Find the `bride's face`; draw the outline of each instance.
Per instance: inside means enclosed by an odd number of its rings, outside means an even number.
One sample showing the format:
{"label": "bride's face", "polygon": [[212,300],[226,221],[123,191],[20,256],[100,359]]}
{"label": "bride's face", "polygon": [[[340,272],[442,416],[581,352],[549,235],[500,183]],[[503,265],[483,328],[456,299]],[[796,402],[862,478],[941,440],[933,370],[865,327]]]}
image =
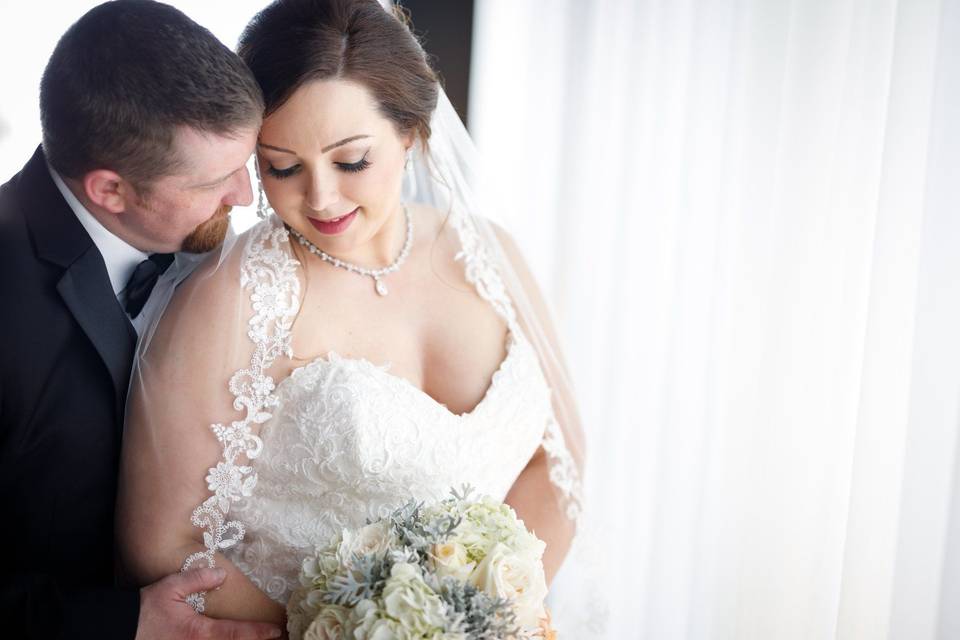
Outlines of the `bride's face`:
{"label": "bride's face", "polygon": [[300,87],[282,107],[265,119],[260,134],[257,153],[264,188],[271,205],[285,222],[323,250],[335,256],[368,261],[378,257],[375,239],[399,213],[401,188],[406,150],[411,142],[398,134],[392,122],[381,115],[369,91],[359,84],[342,80],[312,81]]}

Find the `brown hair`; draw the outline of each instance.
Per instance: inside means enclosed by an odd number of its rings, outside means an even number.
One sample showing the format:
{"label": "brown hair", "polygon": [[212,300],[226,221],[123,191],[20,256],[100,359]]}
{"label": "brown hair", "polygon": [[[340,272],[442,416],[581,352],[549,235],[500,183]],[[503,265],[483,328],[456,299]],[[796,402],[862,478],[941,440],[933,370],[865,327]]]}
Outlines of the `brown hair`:
{"label": "brown hair", "polygon": [[49,163],[63,175],[78,179],[89,171],[102,168],[114,170],[137,187],[147,189],[151,180],[175,170],[180,162],[173,145],[176,128],[183,125],[202,131],[228,136],[241,129],[258,127],[264,109],[260,88],[240,58],[206,30],[177,9],[151,0],[129,0],[101,4],[85,14],[62,35],[45,69],[39,90],[44,152]]}
{"label": "brown hair", "polygon": [[357,82],[370,90],[383,116],[392,121],[400,134],[414,133],[425,147],[430,135],[430,118],[437,104],[438,82],[419,42],[407,26],[403,14],[391,15],[375,0],[276,0],[252,19],[241,36],[238,52],[252,71],[263,92],[267,115],[281,107],[300,86],[314,80],[341,79]]}

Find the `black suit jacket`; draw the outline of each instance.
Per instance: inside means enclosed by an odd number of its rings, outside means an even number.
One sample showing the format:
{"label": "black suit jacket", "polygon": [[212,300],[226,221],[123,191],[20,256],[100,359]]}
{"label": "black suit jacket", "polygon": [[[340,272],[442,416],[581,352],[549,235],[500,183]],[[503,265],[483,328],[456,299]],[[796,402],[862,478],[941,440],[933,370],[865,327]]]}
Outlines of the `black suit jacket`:
{"label": "black suit jacket", "polygon": [[115,589],[113,520],[125,398],[137,336],[112,290],[103,258],[50,177],[40,147],[24,168],[0,189],[0,393],[0,513],[5,521],[0,527],[0,626],[5,637],[54,638],[59,637],[134,638],[139,609],[138,591]]}

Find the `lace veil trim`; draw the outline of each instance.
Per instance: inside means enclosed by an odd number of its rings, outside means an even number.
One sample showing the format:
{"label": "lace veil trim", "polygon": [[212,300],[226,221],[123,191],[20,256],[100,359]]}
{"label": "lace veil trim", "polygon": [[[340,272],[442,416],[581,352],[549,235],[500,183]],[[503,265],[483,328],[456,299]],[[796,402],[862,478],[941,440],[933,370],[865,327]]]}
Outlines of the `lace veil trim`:
{"label": "lace veil trim", "polygon": [[[300,284],[296,274],[298,263],[284,247],[288,242],[288,231],[276,218],[252,230],[241,266],[241,287],[249,292],[254,314],[249,323],[248,335],[255,347],[250,366],[234,373],[229,382],[229,388],[234,397],[233,407],[244,414],[243,418],[226,425],[218,423],[210,427],[223,448],[222,460],[209,469],[205,478],[212,495],[192,512],[191,523],[202,529],[205,550],[190,555],[182,565],[181,572],[196,566],[215,567],[215,553],[233,547],[244,539],[245,526],[239,520],[227,520],[231,504],[251,495],[257,480],[256,471],[242,460],[251,461],[259,456],[263,447],[262,439],[253,431],[254,426],[263,424],[272,417],[271,409],[278,403],[273,393],[275,382],[266,372],[279,355],[292,356],[290,328],[300,301]],[[199,614],[205,610],[204,592],[189,595],[187,601]]]}

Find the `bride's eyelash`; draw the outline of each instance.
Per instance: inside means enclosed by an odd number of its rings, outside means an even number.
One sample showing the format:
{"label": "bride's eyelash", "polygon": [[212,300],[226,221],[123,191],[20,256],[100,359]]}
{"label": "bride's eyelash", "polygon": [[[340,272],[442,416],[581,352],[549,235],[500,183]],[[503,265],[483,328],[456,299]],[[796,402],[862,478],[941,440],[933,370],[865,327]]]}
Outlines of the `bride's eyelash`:
{"label": "bride's eyelash", "polygon": [[370,166],[370,162],[366,160],[367,153],[364,153],[363,157],[358,161],[354,163],[335,163],[341,170],[353,173],[362,171]]}
{"label": "bride's eyelash", "polygon": [[269,164],[267,170],[268,174],[275,178],[281,180],[292,176],[300,171],[301,165],[297,164],[285,169],[278,169]]}
{"label": "bride's eyelash", "polygon": [[[285,169],[280,169],[268,164],[267,173],[271,176],[280,180],[293,176],[301,170],[301,165],[297,164]],[[363,157],[358,161],[353,163],[335,163],[337,167],[346,172],[354,173],[362,171],[369,167],[371,163],[366,158],[366,152]]]}

